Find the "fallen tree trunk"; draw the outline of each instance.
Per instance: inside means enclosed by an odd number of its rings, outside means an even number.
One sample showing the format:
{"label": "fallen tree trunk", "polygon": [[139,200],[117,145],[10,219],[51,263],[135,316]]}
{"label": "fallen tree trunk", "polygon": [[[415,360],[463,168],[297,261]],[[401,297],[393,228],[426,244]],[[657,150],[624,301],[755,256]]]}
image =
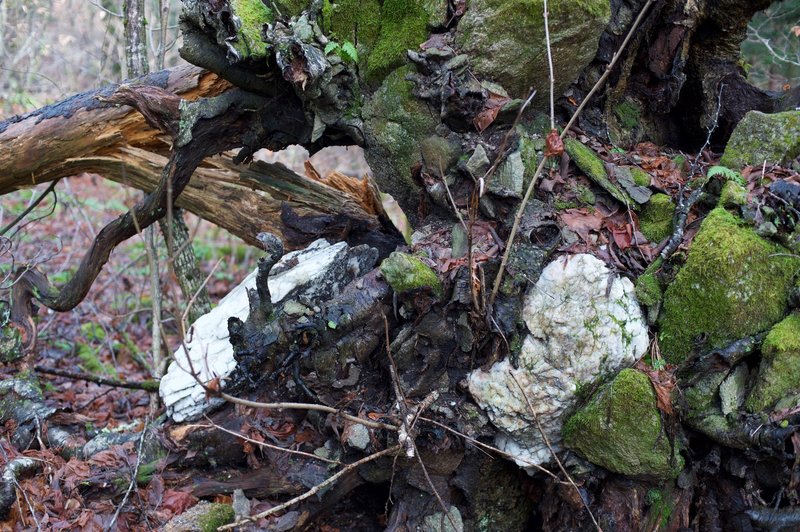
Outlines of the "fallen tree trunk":
{"label": "fallen tree trunk", "polygon": [[[23,116],[0,122],[0,195],[63,177],[87,173],[93,173],[149,193],[156,188],[167,160],[171,141],[164,133],[149,125],[141,114],[127,106],[112,106],[102,101],[112,94],[116,87],[111,86],[76,96]],[[256,163],[249,168],[233,164],[231,154],[222,154],[196,170],[187,188],[177,200],[177,205],[225,229],[252,245],[258,245],[257,234],[264,231],[286,236],[285,243],[290,250],[304,246],[319,235],[302,235],[288,227],[280,215],[287,208],[299,217],[310,216],[339,215],[362,222],[364,228],[374,230],[380,226],[376,212],[365,211],[353,196],[313,179],[298,175],[279,164]],[[135,86],[162,87],[190,101],[203,97],[212,97],[231,89],[231,85],[214,74],[194,66],[185,66],[149,75],[133,82]]]}

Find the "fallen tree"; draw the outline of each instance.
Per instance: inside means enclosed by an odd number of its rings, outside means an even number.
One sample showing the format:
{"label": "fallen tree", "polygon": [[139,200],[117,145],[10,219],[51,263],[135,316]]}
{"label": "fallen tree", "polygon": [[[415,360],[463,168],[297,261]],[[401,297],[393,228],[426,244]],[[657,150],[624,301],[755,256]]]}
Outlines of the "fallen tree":
{"label": "fallen tree", "polygon": [[[640,528],[664,521],[671,528],[792,519],[793,505],[775,514],[765,504],[740,505],[729,491],[759,484],[755,461],[734,452],[744,448],[770,463],[786,485],[792,473],[782,453],[796,426],[795,413],[771,419],[761,433],[751,430],[764,420],[763,403],[747,406],[743,395],[758,387],[741,384],[734,395],[718,406],[722,388],[747,381],[743,360],[754,355],[759,333],[783,323],[797,266],[791,253],[743,226],[723,205],[713,211],[679,275],[680,260],[658,259],[659,241],[688,245],[694,232],[684,234],[686,214],[711,180],[699,156],[670,184],[686,211],[650,248],[635,226],[614,228],[602,245],[561,241],[565,219],[541,189],[571,176],[568,157],[591,178],[592,205],[616,222],[644,218],[655,187],[649,177],[634,181],[635,165],[617,158],[604,164],[584,144],[580,131],[567,126],[560,136],[549,119],[525,114],[529,105],[544,109],[548,83],[544,58],[552,57],[562,109],[581,111],[582,128],[614,143],[632,144],[642,139],[699,149],[726,142],[735,123],[749,110],[777,110],[791,104],[795,94],[769,95],[748,86],[738,69],[738,43],[749,16],[770,2],[552,2],[548,20],[540,4],[476,3],[184,1],[184,57],[237,87],[192,103],[150,83],[121,86],[103,92],[103,101],[81,100],[84,114],[32,115],[7,126],[1,136],[21,131],[33,143],[39,118],[48,127],[88,128],[100,122],[115,132],[121,122],[139,124],[118,139],[69,147],[76,152],[52,167],[53,158],[35,167],[38,181],[88,168],[153,191],[126,215],[104,228],[73,279],[56,290],[35,269],[19,272],[7,330],[23,331],[7,354],[34,353],[33,301],[60,312],[78,304],[115,245],[166,214],[170,200],[257,242],[268,251],[250,282],[242,287],[235,312],[222,305],[212,320],[225,357],[188,338],[160,390],[176,422],[208,411],[204,397],[214,398],[213,424],[170,426],[172,467],[205,468],[256,462],[250,440],[260,442],[272,422],[311,425],[314,434],[306,449],[343,467],[341,476],[323,474],[314,454],[300,455],[283,483],[269,466],[229,481],[198,480],[198,497],[244,489],[249,497],[296,496],[293,526],[314,527],[311,518],[350,496],[363,482],[380,487],[380,498],[392,497],[384,525],[388,528],[522,530],[526,525],[565,530],[614,525]],[[232,163],[245,162],[260,146],[275,150],[297,143],[312,151],[331,145],[363,145],[380,188],[392,193],[419,230],[413,243],[423,257],[390,252],[398,237],[380,213],[367,211],[353,196],[273,167],[255,164],[248,169],[205,157],[242,148]],[[714,248],[716,233],[737,236],[721,253],[736,254],[738,265],[756,255],[767,273],[754,275],[743,299],[724,299],[717,307],[764,317],[730,331],[716,322],[739,324],[739,313],[708,319],[709,310],[682,307],[695,301],[694,284],[727,293],[713,282],[737,283],[743,271],[708,276],[701,264],[725,264]],[[685,396],[669,399],[677,385],[650,345],[644,303],[663,334],[664,358],[690,372],[680,377]],[[322,235],[353,246],[319,244],[281,260],[284,242],[293,247]],[[278,456],[290,445],[278,437],[266,460],[289,471]],[[8,191],[29,183],[30,168],[2,182]],[[593,222],[587,213],[567,213],[586,236]],[[268,193],[279,205],[241,194],[242,185]],[[743,466],[721,472],[719,455],[736,456]],[[647,353],[654,365],[641,371],[628,368]],[[338,479],[325,503],[309,498]],[[114,105],[134,105],[150,126]],[[554,250],[591,251],[551,261]],[[786,342],[764,343],[765,360]],[[635,286],[615,270],[646,279]],[[121,162],[127,175],[114,177],[112,166]],[[494,461],[482,452],[488,449],[510,461]],[[284,505],[251,519],[271,519]],[[153,171],[164,161],[157,186]]]}

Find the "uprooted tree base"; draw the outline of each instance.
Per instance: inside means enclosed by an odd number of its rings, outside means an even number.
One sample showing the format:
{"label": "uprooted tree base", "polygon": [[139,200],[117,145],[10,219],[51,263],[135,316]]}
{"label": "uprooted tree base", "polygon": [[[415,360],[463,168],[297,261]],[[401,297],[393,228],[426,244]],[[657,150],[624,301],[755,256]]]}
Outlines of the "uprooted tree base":
{"label": "uprooted tree base", "polygon": [[[585,529],[594,526],[585,502],[603,528],[705,527],[794,522],[793,506],[771,511],[766,504],[784,487],[793,504],[796,493],[795,453],[785,453],[798,419],[752,433],[752,416],[727,432],[702,435],[703,423],[681,431],[678,417],[664,416],[664,439],[685,435],[684,454],[689,464],[674,483],[612,474],[576,458],[565,466],[580,475],[578,487],[559,475],[529,477],[507,460],[494,459],[465,437],[488,442],[497,432],[467,395],[463,382],[469,372],[515,353],[524,337],[520,296],[558,246],[560,237],[553,209],[541,201],[528,205],[517,242],[504,242],[537,158],[538,123],[527,120],[515,125],[526,94],[507,94],[497,85],[482,85],[468,68],[455,31],[464,13],[461,2],[452,2],[421,25],[435,34],[422,50],[393,57],[379,35],[363,36],[389,57],[385,64],[326,54],[321,32],[325,11],[317,5],[304,19],[273,18],[268,26],[242,27],[232,21],[241,2],[186,2],[184,56],[217,74],[197,73],[206,100],[180,101],[181,84],[153,76],[140,89],[125,87],[85,96],[0,126],[0,142],[20,141],[29,169],[3,151],[3,171],[2,191],[15,190],[34,176],[37,182],[80,171],[97,171],[153,192],[102,232],[70,283],[56,290],[36,271],[23,272],[14,288],[12,319],[22,330],[20,349],[33,353],[32,301],[62,312],[78,305],[114,246],[166,214],[168,198],[258,244],[258,232],[273,231],[293,248],[320,236],[349,237],[352,244],[368,243],[385,256],[398,238],[381,216],[354,205],[351,197],[278,168],[254,165],[246,171],[226,160],[203,163],[205,157],[243,146],[241,160],[262,146],[277,150],[298,143],[313,151],[327,145],[364,144],[381,188],[392,191],[412,219],[425,224],[421,235],[428,250],[455,245],[449,239],[455,211],[463,212],[467,254],[454,258],[450,281],[443,291],[430,286],[394,294],[376,270],[348,283],[309,317],[271,303],[266,275],[281,253],[273,252],[261,263],[248,318],[228,323],[237,366],[223,392],[271,403],[293,401],[320,404],[362,419],[358,422],[329,411],[260,408],[228,404],[210,416],[212,424],[261,439],[266,432],[286,447],[274,426],[305,426],[303,448],[325,450],[327,459],[347,463],[396,444],[395,432],[411,432],[415,456],[383,457],[345,475],[319,500],[312,497],[297,504],[294,526],[313,528],[317,517],[334,512],[346,523],[375,518],[392,498],[383,525],[390,529],[445,529],[460,522],[482,529]],[[683,12],[686,2],[673,1],[655,7],[606,90],[588,110],[582,128],[624,145],[646,138],[669,144],[698,147],[714,124],[714,143],[723,144],[745,110],[784,108],[797,94],[767,95],[747,86],[738,70],[736,49],[747,19],[770,2],[697,2],[695,11]],[[248,497],[271,499],[297,497],[329,476],[328,465],[311,457],[242,445],[242,437],[212,426],[166,426],[169,443],[152,443],[142,463],[153,464],[168,450],[167,467],[192,470],[194,495],[204,498],[242,488]],[[612,23],[601,35],[598,57],[567,95],[580,101],[609,60],[644,1],[612,1]],[[498,250],[506,244],[514,246],[508,277],[494,306],[487,307],[487,288],[498,273]],[[36,440],[37,419],[53,412],[14,413],[16,445],[24,447]],[[249,194],[243,201],[241,183],[269,193],[280,202],[266,207]],[[81,131],[104,122],[110,143],[86,142]],[[244,469],[240,474],[220,482],[210,472],[219,467]],[[49,443],[75,449],[54,423]],[[13,389],[32,408],[39,403],[34,389]],[[76,133],[73,144],[63,144],[50,126]],[[5,478],[3,508],[13,505],[12,485]],[[110,104],[134,104],[150,126],[133,114]],[[53,145],[65,149],[57,162],[46,154]],[[407,413],[424,404],[411,428]],[[702,368],[693,368],[692,379],[705,383]],[[365,515],[355,502],[366,500],[372,515]],[[18,462],[11,477],[31,464]],[[218,395],[218,382],[209,386],[208,395]],[[340,29],[340,46],[352,37]],[[623,257],[618,264],[641,264]],[[253,24],[241,12],[240,24]],[[762,501],[751,498],[760,487]]]}

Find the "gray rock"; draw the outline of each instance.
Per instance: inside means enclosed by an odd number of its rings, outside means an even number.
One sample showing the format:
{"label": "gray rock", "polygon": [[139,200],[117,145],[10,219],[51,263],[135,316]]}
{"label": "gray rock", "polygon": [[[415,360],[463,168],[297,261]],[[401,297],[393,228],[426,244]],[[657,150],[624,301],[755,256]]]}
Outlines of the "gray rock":
{"label": "gray rock", "polygon": [[500,432],[495,443],[503,450],[515,456],[518,465],[529,468],[550,461],[551,455],[537,426],[536,418],[555,451],[561,449],[561,431],[564,413],[575,405],[577,390],[632,363],[646,351],[648,344],[647,326],[635,297],[633,285],[628,279],[614,276],[602,261],[588,254],[561,257],[550,263],[543,271],[538,281],[525,296],[523,317],[530,333],[525,339],[519,355],[519,367],[515,368],[508,359],[495,363],[490,369],[473,371],[468,378],[470,392]]}
{"label": "gray rock", "polygon": [[789,111],[772,114],[765,114],[758,111],[749,111],[736,127],[726,147],[720,163],[729,168],[737,171],[746,165],[761,166],[765,161],[769,164],[778,164],[790,161],[800,154],[800,111]]}

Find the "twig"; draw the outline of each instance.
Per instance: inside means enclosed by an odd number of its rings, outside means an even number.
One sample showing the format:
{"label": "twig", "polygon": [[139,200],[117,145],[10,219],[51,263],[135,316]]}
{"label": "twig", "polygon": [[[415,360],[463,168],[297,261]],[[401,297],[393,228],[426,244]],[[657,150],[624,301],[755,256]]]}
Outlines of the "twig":
{"label": "twig", "polygon": [[131,480],[125,494],[112,519],[105,530],[108,532],[114,529],[114,525],[127,501],[130,494],[136,485],[138,475],[141,462],[143,446],[145,437],[150,427],[148,427],[150,419],[148,415],[145,419],[144,428],[140,437],[138,446],[137,457],[134,469],[132,473]]}
{"label": "twig", "polygon": [[551,130],[555,128],[554,97],[554,81],[554,70],[551,49],[551,44],[549,31],[548,10],[547,0],[543,0],[543,14],[547,53],[549,72],[550,92],[549,90],[550,108],[550,124]]}
{"label": "twig", "polygon": [[66,371],[37,365],[33,368],[37,372],[66,378],[76,380],[80,380],[90,382],[101,385],[127,389],[144,390],[152,393],[158,391],[159,381],[155,379],[138,382],[123,381],[115,379],[108,379],[89,374]]}
{"label": "twig", "polygon": [[[690,211],[699,199],[708,180],[706,176],[693,192],[686,196],[683,195],[683,190],[681,190],[680,196],[673,220],[673,232],[666,244],[659,255],[662,261],[668,260],[683,241],[687,219]],[[710,143],[712,135],[718,125],[718,121],[722,103],[722,95],[725,85],[721,83],[718,95],[717,106],[712,124],[708,127],[708,135],[703,145],[700,149],[691,166],[689,172],[689,178],[695,174],[698,165],[703,152]]]}
{"label": "twig", "polygon": [[187,328],[186,325],[186,321],[191,309],[197,298],[202,292],[222,261],[221,257],[213,267],[200,286],[193,295],[187,305],[181,317],[180,326],[182,335],[185,336]]}
{"label": "twig", "polygon": [[304,493],[286,502],[253,516],[244,517],[233,523],[216,528],[219,531],[230,530],[250,522],[255,522],[260,519],[268,517],[310,497],[318,493],[328,486],[334,483],[345,474],[365,464],[387,455],[393,454],[402,450],[402,445],[396,445],[387,449],[372,454],[362,459],[347,465],[343,469]]}
{"label": "twig", "polygon": [[24,218],[44,200],[46,196],[50,194],[61,179],[60,177],[49,184],[47,188],[21,213],[11,222],[0,231],[0,236],[3,236]]}
{"label": "twig", "polygon": [[384,423],[367,420],[351,415],[329,406],[311,403],[293,403],[289,402],[281,403],[263,403],[243,399],[232,396],[223,392],[215,392],[204,385],[208,392],[232,403],[250,407],[276,410],[285,409],[306,410],[319,411],[337,415],[346,420],[364,425],[371,428],[390,430],[395,432],[399,429],[397,426]]}
{"label": "twig", "polygon": [[233,435],[249,443],[259,446],[290,454],[293,454],[337,465],[343,464],[339,461],[326,458],[314,454],[278,446],[255,440],[235,431],[226,428],[213,422],[207,415],[205,418],[210,424],[206,426],[196,425],[201,428],[214,428],[226,433]]}
{"label": "twig", "polygon": [[602,529],[596,520],[588,504],[584,499],[579,489],[567,471],[558,457],[542,427],[537,415],[527,395],[514,374],[511,370],[509,374],[519,389],[529,410],[532,415],[543,440],[560,469],[574,489],[585,508],[598,531],[602,532]]}
{"label": "twig", "polygon": [[[510,257],[513,242],[519,228],[523,214],[547,159],[543,157],[536,169],[523,199],[517,211],[511,231],[507,240],[506,249],[502,258],[500,268],[496,277],[487,308],[491,309],[497,296],[508,261]],[[645,15],[655,0],[648,0],[639,13],[619,48],[607,66],[604,72],[581,103],[559,137],[563,139],[574,124],[591,98],[604,83],[609,76]]]}

